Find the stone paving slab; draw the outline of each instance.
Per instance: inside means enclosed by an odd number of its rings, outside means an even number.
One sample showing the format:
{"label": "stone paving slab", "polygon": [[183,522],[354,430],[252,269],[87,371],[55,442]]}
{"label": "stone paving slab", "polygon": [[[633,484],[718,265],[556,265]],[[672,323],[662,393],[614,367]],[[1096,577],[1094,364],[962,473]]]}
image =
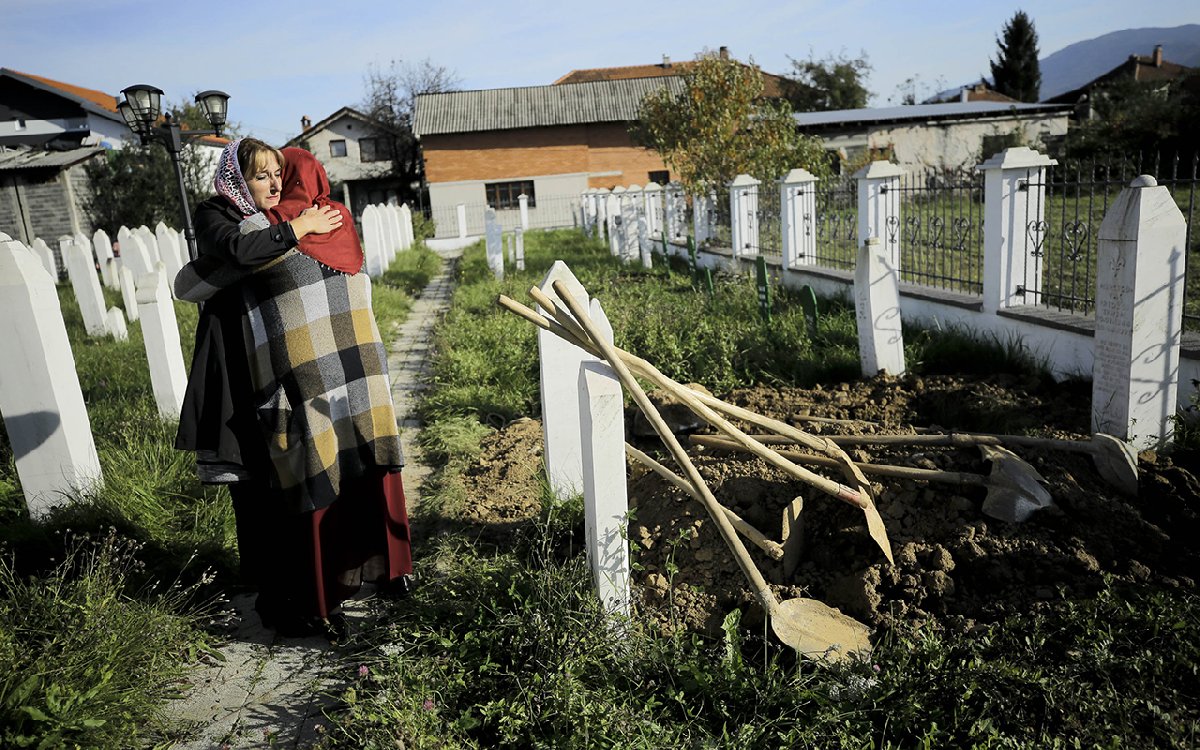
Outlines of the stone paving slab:
{"label": "stone paving slab", "polygon": [[[277,638],[273,632],[262,627],[253,608],[254,594],[244,594],[232,597],[236,626],[220,649],[224,662],[211,659],[193,673],[186,696],[168,707],[172,716],[191,730],[188,739],[172,745],[178,750],[201,750],[311,747],[319,737],[318,727],[324,722],[323,709],[333,704],[338,687],[352,680],[356,665],[346,663],[324,638]],[[421,463],[416,440],[421,425],[415,410],[428,372],[433,327],[448,308],[453,288],[453,274],[462,249],[437,251],[444,261],[441,272],[425,288],[389,348],[389,368],[406,461],[403,475],[406,497],[411,511],[419,502],[420,486],[430,470]],[[368,624],[370,604],[365,600],[349,602],[344,607],[352,633]]]}

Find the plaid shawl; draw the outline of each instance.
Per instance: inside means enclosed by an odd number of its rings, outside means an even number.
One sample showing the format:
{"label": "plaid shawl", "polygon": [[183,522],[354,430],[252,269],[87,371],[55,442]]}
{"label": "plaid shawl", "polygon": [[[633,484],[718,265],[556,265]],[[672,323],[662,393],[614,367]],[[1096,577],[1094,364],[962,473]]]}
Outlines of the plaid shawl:
{"label": "plaid shawl", "polygon": [[240,285],[245,311],[246,342],[259,421],[266,435],[274,476],[279,488],[298,511],[325,508],[337,498],[342,484],[361,476],[374,467],[400,468],[403,461],[384,348],[372,311],[370,281],[364,272],[350,275],[331,270],[294,249],[250,274]]}

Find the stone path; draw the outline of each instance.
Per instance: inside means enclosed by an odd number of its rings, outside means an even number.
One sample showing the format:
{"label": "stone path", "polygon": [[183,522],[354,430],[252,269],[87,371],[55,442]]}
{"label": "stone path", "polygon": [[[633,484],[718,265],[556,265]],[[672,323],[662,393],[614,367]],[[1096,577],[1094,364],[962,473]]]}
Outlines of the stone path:
{"label": "stone path", "polygon": [[[253,594],[234,596],[237,626],[220,649],[224,662],[211,659],[192,675],[190,693],[168,709],[175,719],[196,729],[189,740],[172,745],[179,750],[214,750],[218,748],[306,748],[316,741],[324,723],[323,709],[334,701],[332,691],[352,678],[358,665],[347,663],[329,643],[321,638],[279,638],[262,627],[253,609]],[[453,287],[453,273],[462,250],[438,251],[443,260],[442,272],[426,286],[389,350],[389,367],[406,460],[404,484],[410,510],[420,502],[419,487],[431,470],[421,462],[416,440],[421,426],[415,410],[428,366],[433,326],[448,307]],[[345,609],[352,631],[367,624],[370,608],[364,600],[346,603]]]}

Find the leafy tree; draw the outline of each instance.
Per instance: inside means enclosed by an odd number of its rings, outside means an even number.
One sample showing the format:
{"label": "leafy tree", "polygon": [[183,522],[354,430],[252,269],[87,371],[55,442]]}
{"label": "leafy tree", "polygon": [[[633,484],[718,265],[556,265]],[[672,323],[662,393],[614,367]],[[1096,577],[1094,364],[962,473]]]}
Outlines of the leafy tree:
{"label": "leafy tree", "polygon": [[[173,227],[182,227],[176,175],[168,152],[160,144],[153,143],[146,145],[131,145],[121,149],[107,151],[101,157],[90,160],[85,166],[91,190],[82,198],[83,207],[94,227],[103,229],[113,238],[120,226],[135,227],[143,225],[153,228],[160,220]],[[190,210],[214,191],[205,176],[212,173],[208,165],[210,160],[192,144],[184,145],[180,158]],[[197,129],[211,129],[195,104],[187,102],[169,106],[169,111],[190,127]]]}
{"label": "leafy tree", "polygon": [[864,51],[859,58],[850,58],[844,53],[821,60],[816,59],[811,53],[807,60],[791,60],[793,68],[792,75],[786,76],[788,83],[785,88],[785,94],[795,111],[824,111],[865,107],[871,94],[864,86],[872,68]]}
{"label": "leafy tree", "polygon": [[789,104],[765,100],[762,74],[755,66],[705,53],[685,75],[685,91],[677,96],[665,88],[645,96],[639,107],[638,120],[631,129],[636,142],[658,152],[690,194],[720,189],[742,172],[764,181],[775,180],[792,168],[803,167],[819,175],[829,172],[828,162],[819,139],[798,134]]}
{"label": "leafy tree", "polygon": [[460,79],[454,71],[426,58],[414,64],[393,60],[386,69],[370,66],[365,79],[366,97],[359,107],[369,116],[385,127],[378,135],[380,146],[386,159],[376,177],[394,177],[405,190],[414,181],[423,181],[423,167],[417,142],[412,133],[412,123],[417,95],[453,91],[460,85]]}
{"label": "leafy tree", "polygon": [[1041,78],[1038,56],[1038,39],[1032,20],[1022,11],[1017,11],[1011,20],[1004,25],[1001,38],[997,39],[998,59],[990,62],[994,90],[1023,102],[1038,102]]}
{"label": "leafy tree", "polygon": [[1088,159],[1094,157],[1107,161],[1113,157],[1136,160],[1140,157],[1151,164],[1154,154],[1169,157],[1177,153],[1186,158],[1200,150],[1200,135],[1194,125],[1200,118],[1200,71],[1174,81],[1139,82],[1128,78],[1112,81],[1089,91],[1092,118],[1073,128],[1067,140],[1067,157]]}

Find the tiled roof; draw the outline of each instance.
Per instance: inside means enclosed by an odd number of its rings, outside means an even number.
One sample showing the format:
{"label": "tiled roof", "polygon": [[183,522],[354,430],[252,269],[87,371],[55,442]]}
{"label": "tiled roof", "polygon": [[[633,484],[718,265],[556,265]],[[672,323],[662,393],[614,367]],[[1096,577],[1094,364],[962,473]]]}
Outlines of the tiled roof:
{"label": "tiled roof", "polygon": [[[625,80],[671,76],[684,76],[695,65],[695,61],[683,61],[641,65],[573,70],[555,81],[554,85],[599,81]],[[780,76],[763,72],[764,86],[764,94],[771,98],[782,98],[787,79]]]}
{"label": "tiled roof", "polygon": [[94,109],[104,110],[100,114],[112,115],[116,119],[123,122],[117,110],[118,98],[101,91],[90,89],[36,75],[24,73],[6,68],[0,68],[0,75],[7,75],[45,90],[49,90],[85,105],[85,109]]}
{"label": "tiled roof", "polygon": [[419,137],[429,135],[607,122],[631,122],[637,119],[637,111],[644,95],[665,88],[677,94],[684,91],[684,81],[677,76],[620,80],[607,80],[545,86],[466,91],[421,95],[417,97],[413,131]]}

